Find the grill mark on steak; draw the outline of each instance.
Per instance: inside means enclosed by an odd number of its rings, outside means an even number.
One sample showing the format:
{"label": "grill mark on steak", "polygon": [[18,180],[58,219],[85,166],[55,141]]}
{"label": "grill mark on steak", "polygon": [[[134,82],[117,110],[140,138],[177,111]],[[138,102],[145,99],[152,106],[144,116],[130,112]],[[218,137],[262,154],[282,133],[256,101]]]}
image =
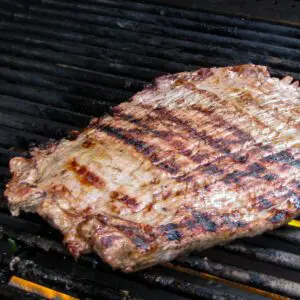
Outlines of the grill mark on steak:
{"label": "grill mark on steak", "polygon": [[148,250],[149,249],[149,245],[145,239],[144,240],[143,236],[137,236],[133,238],[132,241],[136,247],[144,250]]}
{"label": "grill mark on steak", "polygon": [[[211,108],[209,109],[205,108],[199,104],[195,104],[191,106],[192,109],[204,114],[208,115],[212,117],[212,120],[217,122],[217,126],[222,127],[224,127],[235,135],[238,139],[239,140],[231,141],[231,143],[242,143],[248,141],[254,141],[253,137],[244,131],[226,121],[222,117],[217,114],[215,109]],[[218,97],[217,95],[214,96]]]}
{"label": "grill mark on steak", "polygon": [[76,159],[71,159],[68,164],[68,169],[76,174],[79,181],[84,185],[88,186],[92,186],[99,189],[103,189],[106,185],[104,180],[98,175],[91,171],[87,169],[87,167],[78,163],[77,163]]}
{"label": "grill mark on steak", "polygon": [[[246,170],[240,171],[234,171],[226,175],[223,179],[224,182],[228,184],[231,183],[237,183],[244,177],[251,177],[271,182],[279,178],[276,174],[269,173],[264,166],[257,162],[248,165]],[[221,174],[225,172],[214,164],[204,164],[206,165],[199,166],[192,170],[192,171],[178,177],[177,178],[178,181],[182,181],[191,182],[194,177],[191,173],[192,172],[198,171],[212,175],[213,174]],[[118,116],[127,120],[135,124],[142,124],[142,120],[137,120],[131,115],[127,115],[122,113],[122,109],[118,111]],[[247,153],[243,155],[237,155],[234,157],[241,157],[240,162],[243,163],[248,160],[249,154]],[[153,133],[153,130],[143,123],[141,126],[145,131]],[[184,153],[178,152],[194,161],[194,157],[192,157],[190,153]],[[261,151],[265,150],[266,151],[271,149],[268,147],[261,147],[258,144],[257,148]],[[225,156],[218,159],[218,164],[222,159],[226,158],[226,154]],[[160,137],[157,130],[153,134]],[[265,170],[266,174],[262,175]],[[259,184],[263,185],[263,181]],[[249,138],[247,136],[247,141]],[[197,176],[197,173],[194,175]]]}
{"label": "grill mark on steak", "polygon": [[182,236],[182,234],[177,230],[171,230],[173,231],[169,231],[168,230],[167,235],[168,240],[172,241],[177,240],[177,241],[181,240]]}
{"label": "grill mark on steak", "polygon": [[138,204],[136,199],[125,194],[121,193],[117,191],[114,191],[110,193],[110,195],[111,199],[116,200],[117,200],[123,203],[129,207],[136,209],[135,208],[140,204]]}
{"label": "grill mark on steak", "polygon": [[[184,126],[180,127],[184,130],[188,132],[189,136],[194,139],[200,139],[209,144],[215,149],[219,151],[220,150],[225,154],[223,158],[224,159],[230,155],[233,161],[240,163],[246,163],[248,159],[248,153],[230,153],[229,145],[234,144],[241,144],[247,141],[253,141],[252,137],[235,126],[228,123],[217,115],[212,118],[211,123],[215,127],[226,127],[228,131],[232,133],[238,137],[238,140],[234,140],[214,139],[205,132],[198,132],[187,124],[188,120],[183,120],[171,115],[171,112],[161,107],[160,108],[152,109],[146,105],[141,105],[141,109],[147,109],[156,114],[154,117],[148,113],[144,118],[140,119],[135,118],[132,114],[124,113],[120,106],[116,111],[116,116],[131,123],[143,128],[146,132],[151,133],[160,138],[164,138],[164,141],[168,140],[175,136],[170,128],[169,133],[165,131],[157,130],[152,129],[153,121],[159,121],[164,125],[165,116],[163,115],[167,114],[169,122],[176,122]],[[200,160],[206,158],[210,155],[206,153],[194,154],[191,156],[192,152],[188,150],[180,150],[179,154],[183,155],[191,159],[195,162],[200,163]],[[175,133],[183,139],[187,139],[188,137],[177,132]],[[205,109],[201,109],[203,114],[211,114],[212,112],[207,113]],[[146,125],[147,122],[151,122],[150,126]],[[218,119],[218,122],[214,121]]]}
{"label": "grill mark on steak", "polygon": [[[224,102],[224,99],[222,99],[217,95],[211,92],[197,87],[194,83],[190,82],[188,82],[182,79],[178,79],[175,83],[176,87],[181,85],[197,93],[207,97],[209,99],[213,102],[214,101],[219,101]],[[248,134],[240,129],[235,127],[231,125],[233,130],[240,138],[248,140],[248,139],[253,140],[253,138]],[[243,100],[247,100],[253,102],[253,98],[251,94],[248,92],[242,91],[239,95],[239,97]],[[203,113],[211,113],[215,110],[213,108],[205,109],[201,110],[200,106],[196,105],[195,104],[194,109],[198,110]],[[257,118],[255,116],[249,115],[255,122],[259,125],[265,126],[265,124],[263,123]],[[222,121],[223,125],[229,124],[219,116],[217,118]],[[236,106],[235,109],[240,110]]]}
{"label": "grill mark on steak", "polygon": [[225,157],[229,156],[236,160],[238,159],[240,155],[231,152],[229,147],[230,143],[228,140],[222,138],[218,139],[215,139],[208,135],[206,131],[204,130],[200,132],[196,129],[189,125],[187,120],[184,120],[173,115],[171,111],[170,111],[165,108],[162,107],[152,110],[158,114],[158,118],[165,119],[166,119],[180,127],[189,133],[190,136],[195,139],[200,139],[207,143],[208,144],[213,148],[218,151],[225,154]]}
{"label": "grill mark on steak", "polygon": [[200,225],[207,231],[211,232],[215,232],[217,229],[217,224],[213,221],[211,219],[208,215],[200,212],[194,211],[192,213],[194,217],[195,221],[195,223]]}
{"label": "grill mark on steak", "polygon": [[154,250],[156,246],[155,245],[155,240],[150,228],[150,230],[148,234],[146,231],[139,227],[136,226],[139,224],[133,224],[132,226],[128,226],[131,224],[129,223],[126,225],[115,224],[114,227],[123,234],[130,239],[133,244],[138,248],[143,251],[147,251]]}
{"label": "grill mark on steak", "polygon": [[283,221],[283,220],[286,216],[286,212],[278,211],[277,213],[275,209],[275,213],[274,216],[271,217],[270,220],[272,223],[278,223]]}
{"label": "grill mark on steak", "polygon": [[[134,118],[134,116],[127,114],[121,114],[121,113],[117,115],[122,119],[130,122],[134,124],[138,124],[144,131],[140,131],[136,129],[128,130],[130,132],[140,133],[141,134],[150,133],[157,137],[161,138],[165,141],[169,141],[172,137],[176,137],[176,135],[165,131],[155,130],[151,128],[142,122],[144,120]],[[183,142],[176,141],[172,142],[171,140],[170,144],[177,152],[177,153],[182,155],[188,158],[192,161],[196,163],[201,163],[204,159],[209,157],[209,154],[206,153],[202,154],[193,154],[184,149],[183,150],[184,146]],[[209,163],[199,167],[198,170],[208,174],[221,173],[224,171],[219,169],[216,165]],[[181,176],[182,178],[185,176]]]}
{"label": "grill mark on steak", "polygon": [[[176,81],[176,85],[179,86],[181,85],[187,88],[196,93],[205,95],[209,99],[213,102],[214,101],[220,101],[224,105],[228,105],[228,101],[223,98],[222,99],[215,94],[197,87],[194,83],[190,81],[186,81],[182,78],[180,78]],[[257,110],[261,108],[258,107],[256,99],[249,91],[241,89],[237,89],[238,93],[235,98],[247,103],[250,110]],[[241,109],[241,105],[236,105],[233,101],[233,105],[238,113],[245,114],[251,119],[259,126],[263,128],[268,127],[272,131],[278,134],[278,130],[262,120],[256,116],[258,114],[250,114],[246,109]],[[270,109],[271,110],[265,109],[264,112],[268,112],[268,117],[278,121],[285,125],[289,126],[293,124],[290,119],[292,117],[288,116],[286,120],[282,115],[278,113],[279,109],[278,110]],[[295,124],[294,125],[295,128],[300,127]],[[270,107],[268,103],[265,106]],[[292,114],[292,110],[290,110],[290,114]],[[295,121],[297,117],[295,114]],[[236,72],[235,70],[232,71]]]}
{"label": "grill mark on steak", "polygon": [[261,210],[266,209],[267,209],[273,206],[273,203],[266,198],[266,196],[260,196],[258,199],[257,204],[256,202],[256,207]]}
{"label": "grill mark on steak", "polygon": [[[139,133],[150,133],[157,137],[161,138],[165,141],[169,141],[172,138],[177,136],[171,132],[167,132],[153,129],[145,124],[145,120],[141,119],[137,119],[133,116],[129,114],[121,113],[121,110],[119,108],[117,116],[124,120],[131,122],[133,124],[137,125],[145,131]],[[176,141],[174,142],[170,142],[170,145],[176,150],[178,154],[182,155],[192,160],[193,162],[198,163],[209,157],[209,153],[194,154],[186,149],[182,149],[183,143]],[[216,167],[218,166],[211,164],[206,164],[202,167],[201,165],[191,171],[196,171],[196,170],[205,172],[210,174],[217,173],[222,173],[223,170]],[[241,163],[246,163],[248,155],[239,155],[232,154],[231,157]],[[206,141],[204,133],[197,133],[195,129],[192,133],[193,138],[200,138]],[[180,179],[187,178],[188,174],[179,176]],[[219,140],[214,143],[220,145],[223,141]],[[182,136],[183,139],[186,139],[188,137]],[[158,119],[162,117],[161,115],[158,115]],[[188,128],[190,134],[192,129]],[[227,158],[226,154],[223,158]],[[218,145],[217,149],[221,148]],[[226,153],[230,152],[227,149]],[[180,123],[182,124],[185,122],[183,121]],[[213,140],[211,137],[210,139],[212,142]],[[186,126],[183,128],[186,129]]]}
{"label": "grill mark on steak", "polygon": [[[215,149],[225,154],[224,156],[219,157],[219,161],[228,157],[232,158],[236,162],[245,163],[248,159],[249,154],[245,153],[241,154],[242,153],[231,153],[229,148],[227,147],[230,143],[224,139],[220,139],[216,140],[211,137],[207,135],[205,131],[199,132],[194,128],[190,126],[183,120],[173,115],[171,112],[164,108],[157,108],[153,111],[159,112],[160,118],[166,118],[172,122],[176,123],[177,126],[180,126],[190,133],[194,138],[199,138],[205,141]],[[235,171],[228,175],[227,179],[223,179],[227,182],[230,182],[230,178],[231,179],[238,183],[239,177],[244,176],[242,177],[249,176],[257,176],[258,169],[254,170],[254,166],[258,166],[258,163],[254,163],[251,168],[247,171],[239,172],[241,171]],[[266,174],[263,179],[268,180],[266,181],[271,181],[277,178],[277,176],[273,174]],[[184,175],[179,178],[183,181],[186,176]],[[190,175],[187,175],[188,182],[191,180]],[[199,166],[194,170],[200,170]],[[220,168],[219,172],[224,172]],[[261,148],[262,152],[264,150]]]}
{"label": "grill mark on steak", "polygon": [[169,160],[166,160],[162,162],[159,162],[160,160],[157,153],[162,151],[156,147],[152,146],[141,140],[134,138],[124,130],[120,128],[116,128],[112,126],[106,125],[100,128],[109,135],[114,137],[122,141],[126,144],[133,146],[136,150],[141,153],[146,157],[156,166],[168,173],[173,175],[179,173],[180,167],[176,163]]}
{"label": "grill mark on steak", "polygon": [[224,183],[239,182],[242,177],[250,177],[259,178],[263,179],[267,181],[272,181],[278,178],[278,176],[274,174],[268,173],[262,176],[262,174],[266,171],[267,171],[265,167],[260,164],[256,162],[248,166],[246,171],[234,171],[226,175],[223,179]]}
{"label": "grill mark on steak", "polygon": [[178,229],[179,225],[175,223],[167,223],[169,224],[159,226],[159,231],[160,231],[166,236],[168,240],[172,241],[175,240],[179,240],[182,238],[182,234]]}
{"label": "grill mark on steak", "polygon": [[297,168],[300,168],[300,160],[295,159],[291,153],[289,153],[288,149],[268,156],[263,159],[263,160],[267,162],[272,162],[285,163],[291,166],[293,166]]}

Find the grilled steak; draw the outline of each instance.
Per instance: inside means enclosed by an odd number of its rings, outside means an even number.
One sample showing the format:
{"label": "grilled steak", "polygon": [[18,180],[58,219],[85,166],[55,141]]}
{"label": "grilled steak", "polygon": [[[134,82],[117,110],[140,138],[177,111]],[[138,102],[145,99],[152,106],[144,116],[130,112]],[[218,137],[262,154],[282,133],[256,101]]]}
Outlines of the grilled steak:
{"label": "grilled steak", "polygon": [[113,267],[129,272],[172,259],[182,252],[207,248],[239,237],[255,235],[284,224],[300,213],[300,120],[300,91],[297,81],[288,76],[281,80],[270,76],[265,66],[242,65],[232,67],[204,69],[160,77],[150,86],[133,97],[129,102],[123,103],[114,108],[111,115],[93,119],[88,128],[83,130],[74,140],[63,139],[44,148],[33,148],[30,159],[18,157],[10,160],[10,168],[13,176],[5,191],[12,214],[18,215],[19,211],[36,212],[63,233],[65,243],[72,254],[76,257],[83,253],[94,251]]}

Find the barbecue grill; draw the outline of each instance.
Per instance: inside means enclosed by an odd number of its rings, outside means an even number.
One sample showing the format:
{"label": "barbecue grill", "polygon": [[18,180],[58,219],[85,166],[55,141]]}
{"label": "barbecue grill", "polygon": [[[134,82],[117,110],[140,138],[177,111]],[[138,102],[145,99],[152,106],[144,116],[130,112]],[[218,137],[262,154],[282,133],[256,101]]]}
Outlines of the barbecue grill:
{"label": "barbecue grill", "polygon": [[[293,17],[293,25],[287,20],[283,22],[260,20],[205,11],[201,8],[188,8],[165,4],[110,0],[91,0],[79,2],[72,0],[33,0],[29,1],[1,0],[0,7],[0,156],[1,193],[9,176],[8,160],[15,155],[26,156],[29,145],[44,143],[50,138],[58,139],[86,126],[92,116],[99,116],[109,111],[110,107],[126,100],[156,77],[163,74],[195,69],[205,66],[221,66],[253,62],[269,66],[273,75],[278,76],[289,74],[300,80],[300,28]],[[132,274],[124,274],[113,270],[94,255],[86,255],[75,261],[61,245],[61,235],[35,214],[24,214],[17,218],[12,217],[6,208],[5,201],[1,201],[0,224],[0,299],[41,299],[40,295],[65,299],[187,299],[193,298],[216,299],[277,299],[300,298],[300,231],[297,227],[297,221],[288,226],[254,238],[246,238],[229,244],[179,258],[172,262]],[[294,15],[299,3],[293,2]]]}

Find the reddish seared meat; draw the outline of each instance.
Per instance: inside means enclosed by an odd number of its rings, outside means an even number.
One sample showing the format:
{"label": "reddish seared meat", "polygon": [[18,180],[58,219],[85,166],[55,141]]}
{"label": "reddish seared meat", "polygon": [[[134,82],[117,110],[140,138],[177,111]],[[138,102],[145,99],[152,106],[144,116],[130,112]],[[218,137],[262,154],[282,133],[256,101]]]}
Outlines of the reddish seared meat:
{"label": "reddish seared meat", "polygon": [[300,89],[290,76],[283,79],[271,78],[265,66],[243,65],[233,67],[205,69],[161,77],[156,80],[154,85],[135,95],[130,101],[119,105],[113,109],[112,115],[92,120],[91,125],[72,141],[64,139],[43,149],[35,148],[30,159],[17,157],[11,160],[10,166],[13,177],[7,186],[6,193],[11,211],[15,216],[22,210],[38,213],[63,233],[66,245],[75,257],[85,252],[95,251],[109,264],[126,272],[130,272],[172,259],[182,252],[205,248],[240,237],[255,235],[283,224],[300,213]]}

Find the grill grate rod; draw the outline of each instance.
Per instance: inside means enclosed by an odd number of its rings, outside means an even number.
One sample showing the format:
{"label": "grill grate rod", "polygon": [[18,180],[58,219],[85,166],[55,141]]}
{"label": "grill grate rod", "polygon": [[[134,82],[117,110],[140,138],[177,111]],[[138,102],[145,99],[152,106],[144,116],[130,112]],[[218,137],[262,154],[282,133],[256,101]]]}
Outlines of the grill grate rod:
{"label": "grill grate rod", "polygon": [[[13,265],[14,271],[13,273],[25,278],[32,278],[39,279],[39,283],[44,285],[55,286],[61,285],[62,286],[67,286],[74,293],[78,293],[82,296],[85,295],[89,295],[89,291],[93,291],[93,296],[97,297],[101,297],[101,299],[108,299],[117,300],[122,299],[127,300],[136,299],[136,298],[128,294],[121,291],[118,291],[106,286],[101,286],[99,283],[97,286],[75,280],[68,275],[61,272],[56,272],[53,270],[44,269],[32,260],[22,259],[16,259]],[[9,259],[2,258],[3,263],[7,266],[11,265],[11,260]]]}
{"label": "grill grate rod", "polygon": [[[216,25],[216,22],[210,22],[209,26],[202,21],[209,19],[202,13],[202,20],[198,22],[176,17],[174,18],[167,15],[170,8],[165,8],[166,14],[161,15],[161,12],[156,14],[149,14],[146,12],[135,13],[123,7],[121,18],[123,20],[128,20],[129,22],[140,26],[145,23],[153,26],[152,29],[157,28],[158,33],[164,35],[174,33],[170,30],[178,30],[178,28],[182,29],[191,34],[199,31],[207,33],[216,34],[231,38],[237,38],[250,40],[254,37],[263,42],[274,44],[282,43],[282,39],[284,39],[285,45],[293,47],[299,43],[295,37],[289,37],[289,34],[280,34],[280,30],[277,26],[278,31],[274,31],[268,32],[259,32],[255,30],[250,26],[247,28],[232,26],[228,26],[228,24]],[[64,11],[65,10],[73,12],[85,12],[92,16],[89,21],[97,22],[100,16],[105,20],[111,17],[118,17],[120,20],[120,14],[119,9],[115,9],[106,5],[100,5],[81,4],[71,1],[43,0],[44,6]],[[186,37],[186,35],[180,35],[179,38]],[[296,32],[300,33],[300,30],[295,29]]]}
{"label": "grill grate rod", "polygon": [[37,71],[43,73],[65,78],[69,78],[80,81],[90,83],[97,85],[99,84],[114,88],[123,89],[130,91],[132,90],[134,91],[142,89],[146,83],[141,80],[137,80],[127,77],[123,77],[102,72],[98,71],[94,71],[86,70],[73,66],[52,64],[45,61],[39,60],[34,60],[27,58],[23,58],[19,56],[7,55],[3,53],[0,57],[1,65],[12,68],[30,70]]}
{"label": "grill grate rod", "polygon": [[291,299],[289,298],[263,290],[235,282],[224,279],[216,276],[210,275],[210,274],[197,271],[180,266],[171,264],[173,263],[167,263],[163,265],[168,268],[174,269],[180,272],[183,272],[204,278],[208,280],[212,280],[218,282],[224,283],[224,284],[250,292],[256,294],[272,299],[281,300],[287,300]]}
{"label": "grill grate rod", "polygon": [[[192,54],[186,52],[175,50],[179,47],[182,48],[182,46],[176,45],[172,48],[167,50],[157,50],[159,45],[156,45],[156,48],[148,49],[151,46],[143,47],[138,44],[132,44],[128,50],[128,46],[123,45],[127,52],[121,53],[122,61],[127,59],[127,54],[131,55],[135,50],[140,48],[139,55],[147,53],[148,58],[141,60],[149,67],[152,65],[148,63],[149,56],[153,56],[154,53],[161,58],[165,56],[169,60],[159,64],[164,67],[164,72],[149,73],[149,69],[145,69],[142,73],[132,72],[132,70],[127,73],[137,78],[141,78],[141,76],[146,80],[150,80],[166,72],[175,72],[185,70],[190,70],[195,69],[200,66],[205,66],[231,64],[250,62],[262,64],[266,64],[273,67],[272,68],[274,75],[279,76],[283,76],[287,72],[296,78],[300,78],[299,71],[299,66],[293,61],[282,59],[283,54],[280,54],[281,57],[273,57],[270,55],[265,55],[265,49],[263,54],[257,53],[257,49],[250,52],[248,48],[240,52],[237,50],[233,51],[233,49],[220,48],[212,45],[205,45],[205,44],[194,46]],[[126,75],[126,69],[119,61],[116,63],[107,64],[105,60],[101,62],[104,64],[100,69],[112,72],[113,68],[116,74],[124,74]],[[0,24],[5,24],[5,31],[14,29],[19,31],[29,27],[26,25],[17,25],[14,23],[8,23],[0,20]],[[90,36],[88,40],[84,39],[84,43],[94,43],[100,39],[96,36]],[[44,30],[39,26],[29,26],[31,32],[33,27],[35,32],[39,32]],[[176,59],[176,65],[179,62],[186,63],[181,66],[175,67],[173,61],[171,65],[170,59]],[[119,49],[123,49],[120,46],[124,41],[119,41],[115,44]],[[65,30],[65,28],[59,28],[59,32],[54,33],[57,35],[62,34],[61,31]],[[85,69],[93,67],[92,63],[86,65]],[[23,51],[23,55],[32,55],[26,51]],[[236,58],[244,56],[244,60],[241,61]],[[139,40],[142,38],[138,35],[134,40]],[[14,51],[21,51],[14,49],[10,49],[9,52]],[[101,39],[99,42],[102,47],[103,42]],[[213,53],[217,57],[210,57]],[[101,52],[101,48],[99,48],[99,53]],[[287,54],[285,49],[284,51],[285,55]],[[107,57],[107,61],[111,58]],[[75,36],[72,33],[72,38]],[[189,43],[190,42],[186,42],[185,45]],[[60,38],[66,38],[64,36]],[[153,37],[151,40],[155,40]],[[54,58],[56,53],[54,52]],[[225,57],[229,55],[231,57]]]}
{"label": "grill grate rod", "polygon": [[278,238],[289,242],[295,245],[300,246],[300,230],[296,228],[290,227],[286,227],[288,228],[280,228],[279,230],[268,232],[268,235],[273,236]]}
{"label": "grill grate rod", "polygon": [[[220,65],[224,64],[224,57],[226,53],[230,55],[226,63],[230,64],[238,63],[237,57],[242,56],[255,63],[263,63],[268,65],[279,71],[285,70],[290,73],[299,72],[299,65],[292,60],[282,59],[282,56],[299,58],[300,52],[294,48],[286,48],[284,43],[280,44],[283,46],[277,46],[266,44],[262,44],[253,39],[250,43],[249,41],[224,37],[225,40],[216,41],[219,36],[215,35],[208,36],[206,34],[201,35],[201,45],[197,42],[191,42],[195,40],[193,33],[192,41],[187,40],[183,41],[165,36],[152,36],[149,28],[149,33],[141,34],[140,31],[136,32],[129,30],[100,26],[95,26],[91,29],[91,24],[84,25],[89,20],[87,17],[83,19],[80,25],[75,21],[80,17],[72,16],[76,19],[73,21],[67,21],[64,14],[64,20],[56,19],[56,13],[60,18],[62,13],[51,9],[50,18],[47,18],[47,10],[42,15],[37,16],[33,15],[15,14],[14,18],[19,21],[25,21],[42,25],[58,26],[60,31],[68,28],[74,32],[74,30],[90,34],[91,30],[96,37],[114,37],[112,31],[116,31],[117,36],[127,41],[138,41],[148,46],[157,47],[166,52],[170,51],[174,53],[173,49],[179,48],[194,54],[196,52],[205,54],[207,60],[202,58],[201,64],[212,65]],[[224,56],[222,57],[217,56],[213,58],[209,56],[217,54]],[[112,20],[112,23],[116,24],[116,20]],[[228,48],[224,47],[228,42]],[[167,46],[172,48],[168,48],[162,49]],[[238,48],[233,50],[233,46]],[[168,55],[172,58],[172,53]]]}
{"label": "grill grate rod", "polygon": [[[110,16],[104,15],[105,9],[101,9],[97,14],[91,13],[86,13],[80,7],[74,11],[67,9],[62,9],[61,6],[66,6],[66,3],[60,3],[52,1],[48,1],[51,5],[43,4],[43,7],[34,5],[29,6],[28,10],[31,15],[34,13],[38,15],[62,17],[74,20],[80,19],[82,21],[93,24],[98,24],[112,28],[125,29],[131,31],[137,31],[149,34],[154,34],[159,37],[169,36],[174,37],[179,40],[199,42],[204,36],[209,41],[213,43],[218,43],[224,45],[234,45],[237,47],[245,47],[252,43],[248,41],[258,36],[263,42],[257,40],[257,46],[265,47],[269,50],[274,51],[272,48],[273,44],[284,43],[284,47],[294,47],[298,45],[298,39],[284,36],[279,37],[273,34],[263,33],[231,27],[221,26],[217,27],[213,25],[209,26],[209,27],[202,23],[194,23],[193,30],[181,29],[185,27],[179,24],[173,27],[170,23],[165,27],[165,23],[167,17],[158,16],[154,17],[152,15],[152,24],[145,22],[147,18],[147,14],[136,14],[137,22],[131,19],[129,20],[123,17],[127,13]],[[116,18],[118,18],[118,22],[112,21]],[[253,49],[253,44],[249,46]],[[237,45],[240,40],[241,44]],[[57,10],[56,6],[60,6]],[[214,34],[215,39],[212,38]]]}
{"label": "grill grate rod", "polygon": [[78,96],[74,97],[67,93],[59,92],[48,90],[41,88],[38,89],[33,86],[25,86],[20,84],[14,83],[10,83],[4,80],[0,80],[0,93],[18,98],[22,98],[27,100],[41,103],[46,105],[50,103],[54,106],[64,109],[69,109],[72,111],[79,111],[85,114],[91,114],[96,111],[107,111],[112,104],[113,103],[100,101],[89,101],[87,98]]}
{"label": "grill grate rod", "polygon": [[244,243],[237,242],[235,243],[231,243],[227,245],[222,246],[223,249],[233,252],[247,255],[263,261],[269,262],[286,267],[298,270],[300,270],[300,256],[280,250],[268,248],[264,248],[252,246]]}
{"label": "grill grate rod", "polygon": [[[80,126],[81,127],[89,122],[91,118],[90,116],[79,113],[73,112],[63,109],[58,108],[43,104],[5,95],[1,95],[0,109],[4,109],[8,110],[12,112],[18,112],[48,120],[49,123],[53,121],[63,123],[67,125],[71,125],[76,127]],[[11,156],[19,154],[17,153],[13,153],[12,151]]]}
{"label": "grill grate rod", "polygon": [[300,297],[300,283],[279,278],[269,275],[250,270],[244,270],[240,268],[223,264],[209,260],[210,259],[191,256],[190,257],[182,258],[177,259],[176,262],[183,266],[201,271],[203,271],[216,276],[238,282],[248,285],[258,287],[269,290],[275,293],[286,295],[292,297]]}
{"label": "grill grate rod", "polygon": [[[184,69],[190,70],[195,68],[200,65],[205,66],[231,64],[250,62],[269,65],[273,70],[275,75],[281,76],[288,72],[288,73],[296,78],[300,78],[299,73],[300,65],[294,61],[281,58],[287,56],[294,57],[289,51],[297,51],[293,49],[282,49],[279,47],[277,54],[273,54],[269,51],[274,50],[275,46],[270,49],[266,49],[264,45],[260,50],[259,45],[255,45],[255,41],[251,41],[252,50],[248,44],[244,49],[232,49],[232,45],[228,48],[221,47],[217,45],[213,45],[203,37],[201,44],[188,41],[180,41],[173,39],[173,48],[167,50],[163,49],[163,45],[172,46],[171,41],[167,43],[166,37],[160,39],[156,36],[150,36],[146,38],[138,32],[134,33],[130,32],[131,36],[125,39],[128,41],[137,41],[146,45],[159,48],[160,50],[158,54],[160,58],[166,55],[173,60],[175,56],[178,62],[186,62],[186,66],[169,69],[167,69],[169,63],[163,64],[164,68],[170,72],[180,71]],[[97,62],[91,63],[86,63],[86,68],[90,68],[96,65],[98,69],[114,71],[120,74],[126,74],[126,69],[121,62],[127,59],[127,55],[121,54],[120,60],[106,64],[106,60],[102,60],[103,66],[98,66]],[[142,78],[145,80],[150,80],[162,73],[156,71],[151,74],[151,70],[146,68],[143,72],[138,73],[133,70],[127,71],[127,74],[131,74],[137,78]],[[112,38],[111,33],[112,29],[101,27],[96,26],[92,31],[98,36],[88,39],[95,43],[99,36]],[[47,17],[35,17],[31,16],[29,21],[33,21],[43,24],[53,26],[54,19],[52,16],[49,20],[50,24],[46,24]],[[73,22],[68,28],[72,30],[79,26],[78,30],[90,34],[91,30],[90,25],[83,30],[77,23]],[[65,30],[67,21],[57,21],[59,26],[58,31]],[[6,30],[11,30],[16,24],[12,23],[8,26],[7,21],[2,21],[0,24],[5,24]],[[26,29],[26,25],[17,24],[18,30]],[[39,32],[43,29],[38,26],[34,25],[35,32]],[[123,31],[116,33],[120,38],[124,32],[128,35],[128,31]],[[195,60],[195,56],[199,59],[191,66],[191,60]],[[137,59],[137,61],[147,62],[149,58],[142,60]],[[295,53],[295,59],[300,56],[300,50],[299,53]],[[190,54],[188,49],[185,48],[190,44]],[[122,41],[120,41],[117,45],[119,49]],[[185,52],[173,50],[179,48]],[[129,57],[132,51],[127,51]],[[127,64],[128,69],[133,67]],[[28,56],[32,53],[25,52]],[[58,54],[54,52],[50,56]],[[148,50],[143,47],[144,52]],[[243,57],[241,61],[237,58]],[[237,45],[241,45],[239,40]],[[226,53],[230,56],[226,58]],[[108,54],[107,59],[111,59]],[[183,58],[187,57],[188,61]],[[150,40],[152,44],[148,44]],[[101,48],[98,52],[101,53]],[[268,50],[268,55],[265,54]],[[139,44],[138,48],[141,48]]]}
{"label": "grill grate rod", "polygon": [[[141,3],[138,2],[125,0],[121,2],[116,0],[88,0],[84,2],[87,4],[103,8],[107,7],[116,8],[131,12],[144,13],[146,13],[150,15],[148,20],[151,22],[151,16],[154,23],[153,16],[161,16],[163,21],[171,19],[173,20],[182,26],[188,21],[204,22],[210,26],[219,25],[243,28],[273,33],[274,32],[279,35],[286,36],[293,36],[300,33],[300,28],[288,26],[282,24],[278,24],[262,21],[249,19],[244,17],[242,18],[230,15],[230,16],[205,12],[203,10],[194,8],[190,9],[188,7],[182,8],[178,6],[173,6],[164,4],[160,4],[155,1],[149,1]],[[68,3],[75,3],[78,5],[75,1],[67,0]],[[9,3],[10,3],[10,0],[4,0]],[[42,0],[45,1],[53,1],[51,0]],[[82,10],[82,4],[80,8]]]}

